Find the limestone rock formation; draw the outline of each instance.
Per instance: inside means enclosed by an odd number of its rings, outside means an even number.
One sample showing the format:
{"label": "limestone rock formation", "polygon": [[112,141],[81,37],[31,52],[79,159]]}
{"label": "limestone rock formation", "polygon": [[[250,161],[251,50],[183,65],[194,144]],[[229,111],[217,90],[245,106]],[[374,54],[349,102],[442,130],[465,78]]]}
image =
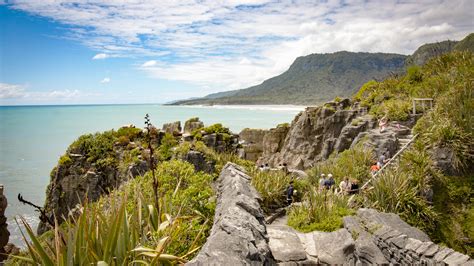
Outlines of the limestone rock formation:
{"label": "limestone rock formation", "polygon": [[204,154],[200,152],[196,151],[190,151],[182,158],[181,159],[190,163],[194,165],[195,171],[202,171],[208,173],[213,173],[214,171],[216,162],[206,158]]}
{"label": "limestone rock formation", "polygon": [[258,265],[271,264],[273,260],[268,243],[266,228],[264,222],[264,216],[259,204],[260,199],[258,193],[250,184],[250,177],[238,166],[231,163],[227,163],[217,180],[217,204],[215,214],[213,227],[206,243],[198,254],[188,265]]}
{"label": "limestone rock formation", "polygon": [[344,226],[351,234],[355,239],[356,244],[354,253],[357,264],[386,264],[386,263],[407,265],[406,264],[440,265],[449,264],[473,264],[474,262],[469,256],[456,252],[451,249],[439,246],[433,243],[425,233],[420,230],[405,223],[398,215],[390,213],[382,213],[372,209],[359,209],[356,216],[344,217]]}
{"label": "limestone rock formation", "polygon": [[239,136],[233,134],[231,135],[223,133],[214,133],[210,134],[204,135],[202,137],[202,141],[204,142],[206,146],[213,149],[218,152],[228,152],[235,153],[237,150],[239,143]]}
{"label": "limestone rock formation", "polygon": [[259,164],[263,164],[268,163],[266,158],[269,158],[275,154],[280,152],[283,146],[286,137],[290,128],[287,126],[281,126],[279,127],[273,128],[266,132],[263,138],[263,150],[262,157],[259,158],[257,162]]}
{"label": "limestone rock formation", "polygon": [[162,130],[166,133],[168,133],[174,135],[180,135],[182,130],[181,126],[181,122],[179,121],[175,121],[177,122],[167,123],[163,124]]}
{"label": "limestone rock formation", "polygon": [[[149,165],[140,155],[138,160],[129,164],[125,169],[121,169],[115,165],[100,165],[94,162],[89,161],[84,151],[79,149],[75,150],[69,150],[66,154],[70,159],[70,163],[59,163],[51,172],[51,179],[46,191],[46,199],[44,208],[50,220],[54,222],[54,216],[61,223],[77,205],[87,201],[92,202],[98,200],[101,196],[118,187],[125,181],[136,176],[141,175],[148,171]],[[116,156],[115,160],[122,161],[125,147],[114,145],[114,152]],[[38,234],[41,234],[50,229],[48,225],[41,221],[38,227]],[[143,150],[144,154],[147,151]]]}
{"label": "limestone rock formation", "polygon": [[[263,156],[259,159],[259,163],[268,163],[271,165],[277,165],[283,163],[287,163],[290,168],[305,169],[312,166],[314,163],[328,158],[331,153],[345,150],[350,146],[359,133],[371,129],[375,126],[375,122],[368,116],[363,117],[365,110],[358,108],[351,108],[349,98],[338,102],[330,102],[318,107],[310,107],[296,116],[284,137],[282,142],[280,141],[284,134],[275,134],[275,137],[265,136]],[[353,124],[351,123],[356,117],[360,120]],[[282,133],[286,131],[277,129],[272,131],[278,131]]]}
{"label": "limestone rock formation", "polygon": [[253,129],[245,128],[239,134],[239,139],[242,146],[242,152],[240,156],[241,158],[253,161],[257,161],[258,158],[262,155],[263,151],[263,141],[266,134],[268,130],[257,129]]}
{"label": "limestone rock formation", "polygon": [[409,127],[392,123],[382,133],[377,128],[377,121],[373,116],[366,114],[366,110],[355,104],[351,105],[349,98],[338,102],[330,102],[318,107],[310,107],[296,116],[289,128],[279,128],[271,129],[264,135],[262,156],[258,159],[257,164],[269,163],[272,167],[286,162],[290,168],[303,170],[309,168],[318,162],[327,159],[331,154],[341,152],[361,142],[366,146],[374,150],[377,156],[388,152],[391,157],[397,152],[400,147],[399,139],[410,135],[411,131]]}
{"label": "limestone rock formation", "polygon": [[186,133],[189,134],[193,132],[193,131],[197,129],[202,128],[204,127],[204,123],[197,118],[190,118],[192,119],[187,120],[184,125],[184,129],[183,130],[186,135]]}
{"label": "limestone rock formation", "polygon": [[7,245],[9,238],[10,234],[7,228],[7,222],[6,224],[7,219],[5,216],[5,211],[8,205],[7,199],[4,195],[4,189],[3,185],[0,185],[0,262],[7,258],[2,254],[6,253],[6,252],[4,247]]}

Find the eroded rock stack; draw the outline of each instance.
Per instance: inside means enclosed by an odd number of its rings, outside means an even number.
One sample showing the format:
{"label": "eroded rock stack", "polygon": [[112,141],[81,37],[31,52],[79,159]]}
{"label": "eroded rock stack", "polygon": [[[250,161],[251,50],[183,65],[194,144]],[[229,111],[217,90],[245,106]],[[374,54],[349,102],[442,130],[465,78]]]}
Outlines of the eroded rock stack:
{"label": "eroded rock stack", "polygon": [[213,227],[206,243],[198,254],[188,265],[258,265],[271,264],[273,260],[268,244],[267,232],[264,222],[264,216],[259,204],[259,197],[258,192],[250,185],[250,177],[238,166],[228,162],[223,169],[217,181],[217,192],[218,196]]}
{"label": "eroded rock stack", "polygon": [[[370,116],[363,116],[364,112],[360,109],[356,108],[352,108],[348,98],[339,102],[330,102],[318,107],[310,107],[296,116],[284,137],[283,143],[272,140],[264,142],[264,150],[262,158],[259,159],[259,163],[268,163],[272,165],[287,163],[290,168],[303,169],[311,167],[314,163],[328,158],[331,153],[345,150],[350,147],[353,141],[357,136],[361,132],[374,128],[376,124]],[[351,123],[355,118],[359,118],[360,122],[355,123]]]}
{"label": "eroded rock stack", "polygon": [[247,160],[256,161],[262,155],[263,151],[263,143],[265,135],[269,132],[268,130],[256,129],[251,129],[247,128],[242,130],[239,134],[239,138],[242,148],[239,153],[240,157]]}
{"label": "eroded rock stack", "polygon": [[331,154],[341,152],[363,141],[365,145],[373,149],[377,156],[388,152],[389,156],[393,156],[399,148],[399,138],[411,133],[410,128],[403,125],[391,124],[385,131],[381,132],[377,128],[377,121],[373,116],[366,114],[366,109],[360,107],[356,104],[352,105],[348,98],[338,102],[330,102],[318,107],[309,107],[304,111],[297,115],[289,127],[278,127],[270,130],[264,135],[262,156],[258,159],[257,164],[269,164],[274,167],[285,162],[291,168],[303,170],[312,167],[315,163],[327,159]]}
{"label": "eroded rock stack", "polygon": [[4,195],[4,186],[0,184],[0,262],[6,259],[6,255],[2,255],[6,252],[4,248],[7,244],[8,243],[10,234],[7,228],[7,222],[6,224],[7,219],[5,216],[5,211],[8,205],[7,199]]}

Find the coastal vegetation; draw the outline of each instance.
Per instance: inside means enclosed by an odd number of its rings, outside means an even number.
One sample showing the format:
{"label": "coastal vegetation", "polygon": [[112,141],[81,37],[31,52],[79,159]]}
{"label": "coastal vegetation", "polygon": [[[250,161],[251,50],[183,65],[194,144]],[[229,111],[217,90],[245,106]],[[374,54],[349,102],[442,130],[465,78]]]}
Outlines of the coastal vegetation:
{"label": "coastal vegetation", "polygon": [[[474,108],[473,90],[474,68],[474,55],[469,52],[453,52],[433,59],[423,66],[410,68],[406,75],[390,78],[382,82],[371,81],[364,85],[353,98],[367,108],[370,113],[377,117],[387,116],[392,120],[403,121],[411,117],[409,108],[412,97],[433,98],[435,105],[432,110],[425,110],[415,125],[414,132],[420,135],[410,149],[405,151],[395,167],[389,167],[372,182],[368,191],[363,191],[351,200],[351,208],[372,207],[381,211],[397,213],[408,223],[425,231],[433,240],[447,245],[461,252],[472,255],[474,251],[473,216],[474,179],[472,174],[474,162],[473,114]],[[332,155],[329,159],[317,164],[308,171],[310,181],[315,187],[320,173],[333,173],[336,177],[336,185],[346,176],[365,183],[370,177],[369,168],[375,156],[370,151],[359,145],[341,153]],[[312,203],[292,208],[289,213],[289,224],[300,230],[305,231],[317,228],[324,230],[326,223],[342,225],[339,206],[349,208],[336,197],[332,196],[315,206],[335,204],[336,208],[325,215],[329,217],[335,216],[339,218],[338,223],[323,221],[315,224],[309,221],[318,221],[318,216],[326,210],[313,211]],[[325,193],[313,192],[306,196],[309,202],[318,202]],[[440,160],[440,152],[451,159],[441,170],[436,162]]]}
{"label": "coastal vegetation", "polygon": [[[353,214],[361,206],[398,214],[408,223],[423,230],[435,241],[472,256],[474,252],[474,178],[472,174],[474,162],[473,111],[474,54],[467,52],[452,52],[433,59],[422,66],[410,66],[404,76],[394,75],[382,82],[370,81],[362,86],[352,99],[357,102],[376,118],[386,117],[392,121],[404,122],[411,119],[416,122],[413,131],[420,135],[393,167],[389,167],[370,183],[370,188],[352,196],[338,194],[333,191],[319,188],[320,173],[333,173],[337,185],[345,176],[361,184],[368,181],[371,175],[369,170],[375,159],[375,153],[361,143],[316,164],[307,171],[308,177],[299,179],[282,171],[258,171],[254,163],[241,159],[233,152],[219,152],[206,145],[204,137],[210,134],[219,134],[226,143],[230,141],[232,132],[221,124],[198,128],[191,132],[192,141],[180,141],[172,134],[160,132],[150,126],[145,130],[130,127],[82,136],[72,143],[65,154],[61,156],[53,173],[70,170],[81,162],[90,168],[79,169],[80,175],[113,169],[125,173],[132,166],[151,161],[146,171],[124,181],[121,185],[107,191],[95,202],[88,202],[87,198],[61,223],[56,216],[52,230],[37,237],[22,217],[17,222],[24,228],[26,251],[10,260],[10,264],[20,263],[58,265],[103,263],[103,265],[184,263],[193,258],[209,236],[217,200],[211,185],[227,162],[233,162],[243,167],[252,178],[252,184],[260,194],[262,207],[266,214],[287,205],[285,192],[290,181],[294,181],[296,201],[302,202],[289,207],[287,224],[302,232],[317,230],[329,232],[342,227],[342,217]],[[184,160],[191,151],[201,153],[213,170],[208,172],[197,171],[195,165]],[[435,104],[432,110],[417,109],[420,115],[411,115],[411,101],[413,97],[432,98]],[[352,120],[351,125],[357,125],[361,121]],[[440,167],[439,160],[449,161]],[[32,240],[27,242],[26,235]],[[286,124],[279,127],[290,127]]]}

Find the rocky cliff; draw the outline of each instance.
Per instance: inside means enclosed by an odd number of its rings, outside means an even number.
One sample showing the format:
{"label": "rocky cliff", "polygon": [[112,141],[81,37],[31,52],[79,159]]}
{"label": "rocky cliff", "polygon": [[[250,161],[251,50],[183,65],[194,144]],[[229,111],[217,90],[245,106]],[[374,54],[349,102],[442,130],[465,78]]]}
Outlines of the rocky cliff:
{"label": "rocky cliff", "polygon": [[399,147],[398,138],[411,132],[408,128],[402,125],[398,127],[389,127],[383,133],[376,129],[377,121],[371,116],[366,114],[365,108],[361,108],[356,104],[352,104],[348,98],[338,102],[330,102],[318,107],[309,107],[295,117],[289,128],[278,128],[272,129],[264,136],[262,144],[263,148],[262,155],[258,160],[259,164],[268,163],[274,166],[284,163],[288,164],[290,168],[306,169],[312,166],[317,162],[327,159],[331,154],[343,151],[363,140],[365,144],[373,149],[377,155],[387,152],[393,155]]}
{"label": "rocky cliff", "polygon": [[7,222],[6,224],[7,219],[5,216],[5,212],[6,208],[8,205],[6,197],[4,195],[4,186],[0,184],[0,264],[6,257],[2,254],[6,253],[4,248],[7,244],[9,239],[10,234],[7,228]]}
{"label": "rocky cliff", "polygon": [[[77,206],[87,201],[92,202],[97,200],[103,195],[118,187],[127,180],[146,173],[149,169],[148,159],[150,156],[144,131],[131,125],[123,127],[116,131],[84,135],[74,142],[60,159],[57,166],[51,172],[51,179],[46,192],[46,199],[44,207],[46,211],[48,219],[42,219],[38,228],[38,233],[42,234],[50,228],[46,221],[54,221],[55,217],[61,223],[68,215],[73,213]],[[192,118],[185,123],[185,132],[193,131],[196,135],[183,134],[180,121],[164,124],[161,131],[153,127],[150,134],[155,153],[155,157],[165,161],[173,157],[173,147],[180,142],[202,140],[205,145],[219,152],[236,152],[238,145],[238,135],[233,134],[226,128],[219,124],[207,127],[197,118]],[[193,164],[197,171],[213,172],[215,163],[207,159],[202,153],[190,150],[187,154],[183,154],[180,158]]]}

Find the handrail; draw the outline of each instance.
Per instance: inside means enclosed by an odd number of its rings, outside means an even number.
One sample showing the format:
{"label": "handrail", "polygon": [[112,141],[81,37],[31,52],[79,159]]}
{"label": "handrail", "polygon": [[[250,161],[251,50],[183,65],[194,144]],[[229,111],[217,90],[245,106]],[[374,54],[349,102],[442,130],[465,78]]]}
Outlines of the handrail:
{"label": "handrail", "polygon": [[403,151],[409,147],[409,146],[414,140],[418,135],[419,134],[415,134],[408,142],[386,163],[367,181],[360,189],[361,190],[362,190],[374,179],[386,168],[400,155]]}

